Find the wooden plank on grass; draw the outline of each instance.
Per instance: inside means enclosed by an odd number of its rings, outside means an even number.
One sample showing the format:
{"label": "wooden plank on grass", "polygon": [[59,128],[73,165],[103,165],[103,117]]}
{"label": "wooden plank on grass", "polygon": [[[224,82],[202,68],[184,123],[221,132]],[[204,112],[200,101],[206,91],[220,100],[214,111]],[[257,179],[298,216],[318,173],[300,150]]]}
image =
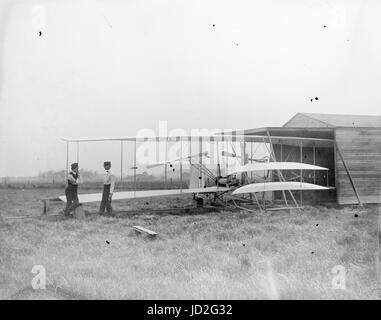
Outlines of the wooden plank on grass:
{"label": "wooden plank on grass", "polygon": [[157,234],[157,233],[153,231],[143,227],[139,226],[133,226],[133,227],[137,232],[149,234],[151,236],[156,236]]}

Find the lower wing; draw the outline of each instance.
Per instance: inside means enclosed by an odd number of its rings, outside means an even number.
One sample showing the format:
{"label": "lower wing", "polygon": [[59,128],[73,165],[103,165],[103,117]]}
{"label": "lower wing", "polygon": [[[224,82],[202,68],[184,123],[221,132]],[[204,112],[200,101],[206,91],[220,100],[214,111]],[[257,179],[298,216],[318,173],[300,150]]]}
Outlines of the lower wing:
{"label": "lower wing", "polygon": [[[150,197],[165,196],[185,194],[210,193],[226,192],[230,190],[229,188],[213,186],[211,187],[201,188],[179,189],[150,190],[129,191],[123,192],[117,192],[113,193],[112,199],[115,200],[131,199],[140,198]],[[78,195],[79,201],[81,203],[100,202],[102,199],[102,193],[96,193],[92,194],[84,194]],[[59,199],[64,202],[66,202],[66,196],[60,196]]]}

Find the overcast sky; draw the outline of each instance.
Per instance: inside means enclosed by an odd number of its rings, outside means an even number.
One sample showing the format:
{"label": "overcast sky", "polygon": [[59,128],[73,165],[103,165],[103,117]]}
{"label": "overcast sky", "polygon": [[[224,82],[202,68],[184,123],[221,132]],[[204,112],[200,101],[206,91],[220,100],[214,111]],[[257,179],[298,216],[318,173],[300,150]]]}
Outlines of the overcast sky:
{"label": "overcast sky", "polygon": [[[133,0],[125,1],[107,0],[43,1],[0,0],[0,176],[22,176],[33,175],[43,170],[64,170],[66,158],[66,148],[60,137],[134,136],[140,129],[148,128],[158,131],[159,121],[168,121],[168,129],[183,128],[188,132],[196,128],[250,128],[282,125],[297,112],[343,113],[379,115],[381,99],[381,37],[380,1],[344,1],[301,0],[297,1],[211,0]],[[101,168],[104,159],[117,160],[118,148],[115,144],[108,147],[98,144],[84,150],[81,165],[89,169]],[[319,100],[309,101],[316,96]]]}

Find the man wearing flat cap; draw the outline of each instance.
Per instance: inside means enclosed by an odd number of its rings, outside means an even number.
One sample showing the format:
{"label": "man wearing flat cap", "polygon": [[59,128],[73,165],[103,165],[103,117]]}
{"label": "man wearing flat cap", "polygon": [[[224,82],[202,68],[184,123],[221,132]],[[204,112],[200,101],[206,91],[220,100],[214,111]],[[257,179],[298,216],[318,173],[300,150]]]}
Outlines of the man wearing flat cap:
{"label": "man wearing flat cap", "polygon": [[65,216],[69,216],[70,212],[75,209],[79,205],[78,192],[78,185],[80,182],[78,163],[72,163],[71,166],[71,170],[68,174],[67,179],[67,185],[65,190],[66,200],[67,198],[66,207],[64,213]]}
{"label": "man wearing flat cap", "polygon": [[112,216],[112,207],[111,205],[112,197],[115,185],[115,177],[111,170],[111,162],[107,160],[104,164],[105,173],[103,183],[103,188],[102,199],[99,211],[99,215],[103,215],[106,208],[108,214]]}

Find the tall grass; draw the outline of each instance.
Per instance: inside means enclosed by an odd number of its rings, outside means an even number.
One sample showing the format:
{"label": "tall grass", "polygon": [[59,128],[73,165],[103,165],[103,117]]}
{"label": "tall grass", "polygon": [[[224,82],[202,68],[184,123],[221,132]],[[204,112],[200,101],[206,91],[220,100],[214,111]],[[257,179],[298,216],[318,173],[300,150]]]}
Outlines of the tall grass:
{"label": "tall grass", "polygon": [[[0,226],[0,299],[26,298],[121,299],[352,299],[378,299],[377,283],[378,234],[377,227],[379,207],[357,208],[342,208],[308,207],[303,212],[293,211],[281,211],[270,213],[225,212],[194,215],[143,214],[106,218],[95,216],[96,205],[87,207],[89,214],[86,220],[62,220],[58,217],[40,217],[40,205],[36,200],[47,190],[9,190],[1,193]],[[29,289],[32,277],[31,269],[34,265],[43,265],[47,270],[48,289],[44,294]],[[346,290],[336,290],[332,288],[332,269],[337,264],[346,268]],[[142,225],[159,233],[155,240],[135,233],[132,229],[132,225]],[[156,207],[162,205],[170,206],[184,200],[178,197],[167,199],[149,199],[149,206]],[[113,204],[117,208],[138,208],[146,205],[146,199]]]}

